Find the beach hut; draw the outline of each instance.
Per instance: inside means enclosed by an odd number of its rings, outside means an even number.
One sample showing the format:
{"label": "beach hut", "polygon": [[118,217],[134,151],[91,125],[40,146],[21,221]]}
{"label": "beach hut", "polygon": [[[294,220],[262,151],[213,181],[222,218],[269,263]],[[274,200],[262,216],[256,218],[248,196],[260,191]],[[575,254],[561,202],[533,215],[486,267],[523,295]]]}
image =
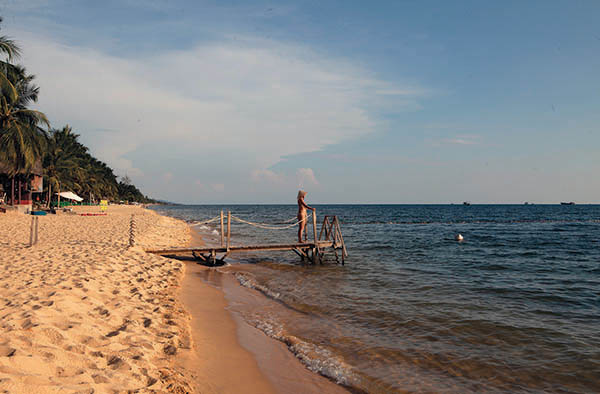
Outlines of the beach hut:
{"label": "beach hut", "polygon": [[24,210],[31,209],[33,200],[32,193],[42,192],[43,186],[43,170],[41,160],[37,160],[30,171],[20,170],[16,174],[12,171],[10,163],[0,161],[0,182],[4,191],[1,193],[0,197],[6,193],[5,199],[5,203],[15,206],[20,210]]}

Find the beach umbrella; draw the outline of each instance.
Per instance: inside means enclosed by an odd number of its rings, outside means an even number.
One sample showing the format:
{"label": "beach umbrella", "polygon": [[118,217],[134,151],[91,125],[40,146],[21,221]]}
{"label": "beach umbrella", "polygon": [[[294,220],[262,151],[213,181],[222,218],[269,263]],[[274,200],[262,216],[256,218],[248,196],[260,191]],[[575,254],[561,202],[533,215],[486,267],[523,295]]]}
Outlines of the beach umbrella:
{"label": "beach umbrella", "polygon": [[58,195],[58,196],[72,200],[79,202],[83,201],[83,198],[79,197],[79,196],[72,192],[63,192],[55,194]]}

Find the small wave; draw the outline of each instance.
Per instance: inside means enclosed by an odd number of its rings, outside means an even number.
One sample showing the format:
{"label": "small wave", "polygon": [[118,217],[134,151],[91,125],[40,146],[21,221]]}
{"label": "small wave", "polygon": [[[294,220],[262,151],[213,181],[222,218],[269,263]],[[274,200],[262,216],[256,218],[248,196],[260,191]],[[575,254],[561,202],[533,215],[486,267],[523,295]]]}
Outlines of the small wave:
{"label": "small wave", "polygon": [[337,383],[343,385],[351,385],[352,381],[356,379],[351,367],[343,362],[339,357],[337,357],[331,352],[314,344],[303,341],[293,336],[289,336],[279,340],[282,340],[294,354],[298,358],[306,365],[309,370],[315,372],[332,379]]}
{"label": "small wave", "polygon": [[278,300],[280,299],[281,294],[270,289],[269,288],[258,283],[254,277],[251,274],[239,272],[236,272],[235,275],[236,278],[242,286],[249,288],[258,290],[271,298]]}
{"label": "small wave", "polygon": [[[262,331],[270,337],[278,340],[286,344],[288,348],[309,370],[320,374],[333,380],[338,384],[345,385],[350,385],[352,381],[356,382],[356,377],[352,371],[352,367],[346,364],[342,359],[323,347],[304,341],[292,335],[286,334],[283,326],[279,323],[271,319],[265,320],[263,319],[251,318],[249,323]],[[251,274],[244,272],[236,272],[235,276],[240,284],[245,287],[257,290],[269,297],[279,301],[282,294],[273,291],[265,286],[258,284],[255,278]]]}
{"label": "small wave", "polygon": [[264,320],[254,319],[248,322],[262,331],[268,336],[284,343],[293,354],[310,370],[331,379],[338,384],[349,386],[358,380],[354,373],[352,367],[345,363],[342,359],[323,347],[304,341],[292,335],[287,335],[282,325],[272,320]]}

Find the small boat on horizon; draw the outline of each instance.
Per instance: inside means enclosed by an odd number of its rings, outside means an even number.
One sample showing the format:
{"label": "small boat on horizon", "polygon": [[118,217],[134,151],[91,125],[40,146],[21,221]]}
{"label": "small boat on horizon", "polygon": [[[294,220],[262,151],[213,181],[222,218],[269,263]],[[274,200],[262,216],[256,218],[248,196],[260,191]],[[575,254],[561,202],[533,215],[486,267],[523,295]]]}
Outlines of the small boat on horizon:
{"label": "small boat on horizon", "polygon": [[575,205],[575,203],[573,202],[561,202],[560,205]]}
{"label": "small boat on horizon", "polygon": [[464,200],[463,205],[468,206],[472,205],[471,204],[470,202],[466,201],[465,202]]}

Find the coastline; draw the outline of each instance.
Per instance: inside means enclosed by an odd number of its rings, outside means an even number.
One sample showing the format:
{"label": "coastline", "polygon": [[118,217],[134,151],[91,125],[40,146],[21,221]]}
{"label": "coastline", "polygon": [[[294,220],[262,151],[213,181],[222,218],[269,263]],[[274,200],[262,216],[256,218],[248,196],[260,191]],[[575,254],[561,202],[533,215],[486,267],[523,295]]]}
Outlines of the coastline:
{"label": "coastline", "polygon": [[[220,272],[218,269],[201,266],[194,261],[185,261],[185,272],[179,297],[191,317],[190,326],[194,345],[191,350],[185,350],[185,357],[178,359],[178,364],[187,371],[192,378],[191,384],[201,392],[226,393],[242,392],[249,393],[282,393],[293,392],[316,393],[347,393],[348,391],[324,377],[308,370],[287,348],[285,344],[267,336],[263,332],[247,323],[230,308],[226,290],[243,291],[248,298],[264,296],[250,289],[243,288],[232,275]],[[190,246],[202,245],[202,238],[191,228]]]}
{"label": "coastline", "polygon": [[[226,392],[268,393],[283,392],[347,392],[344,388],[309,370],[283,344],[248,324],[231,310],[225,289],[245,292],[250,297],[264,297],[254,290],[243,288],[232,275],[197,265],[195,261],[180,261],[144,253],[146,247],[179,247],[203,241],[185,222],[141,207],[127,206],[109,206],[107,216],[81,216],[80,213],[98,213],[99,207],[76,207],[71,214],[64,213],[39,217],[39,242],[31,248],[28,244],[32,216],[14,212],[0,215],[0,313],[2,317],[0,339],[0,389],[17,393],[153,391],[182,393],[191,392],[221,393]],[[130,220],[135,217],[135,247],[129,247]]]}

